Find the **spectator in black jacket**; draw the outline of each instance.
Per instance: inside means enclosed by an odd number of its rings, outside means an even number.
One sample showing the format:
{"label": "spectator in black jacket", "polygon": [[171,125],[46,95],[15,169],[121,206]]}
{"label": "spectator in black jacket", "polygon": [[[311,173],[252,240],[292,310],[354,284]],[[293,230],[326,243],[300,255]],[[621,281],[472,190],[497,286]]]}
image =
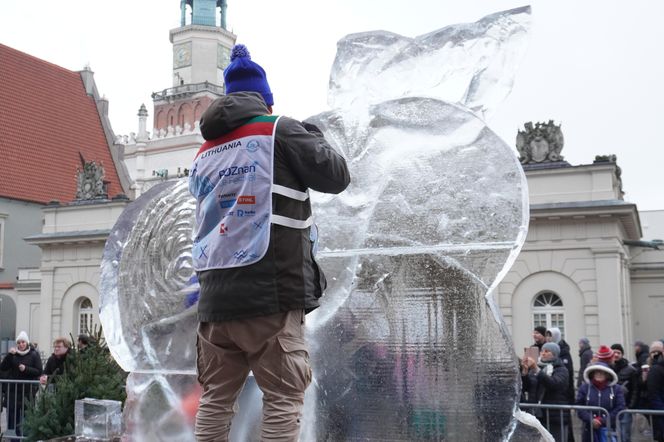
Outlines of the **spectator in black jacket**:
{"label": "spectator in black jacket", "polygon": [[646,384],[646,376],[643,372],[643,366],[649,364],[649,346],[642,341],[637,340],[634,345],[635,347],[635,353],[636,361],[633,365],[638,372],[639,376],[637,397],[635,398],[636,404],[634,408],[639,409],[647,409],[650,407],[648,398],[648,394]]}
{"label": "spectator in black jacket", "polygon": [[593,352],[588,338],[584,337],[578,341],[579,351],[580,364],[576,386],[580,387],[583,382],[583,374],[585,369],[590,362],[593,356]]}
{"label": "spectator in black jacket", "polygon": [[636,363],[638,367],[640,367],[648,363],[649,355],[650,349],[649,351],[649,346],[642,341],[636,341],[634,345],[635,347],[635,351]]}
{"label": "spectator in black jacket", "polygon": [[55,376],[64,373],[64,365],[71,347],[70,341],[64,337],[59,337],[54,340],[53,345],[54,352],[48,359],[42,375],[40,378],[40,384],[46,384],[49,376]]}
{"label": "spectator in black jacket", "polygon": [[[539,360],[537,363],[530,358],[524,358],[522,365],[522,386],[528,393],[528,402],[542,404],[556,404],[563,405],[568,404],[567,392],[569,375],[568,371],[559,359],[560,347],[552,341],[543,345]],[[543,413],[533,410],[537,417],[548,430],[557,442],[567,440],[569,420],[568,415],[557,410],[547,411]]]}
{"label": "spectator in black jacket", "polygon": [[536,346],[541,351],[542,347],[546,342],[546,327],[542,326],[538,326],[534,328],[533,333],[533,337],[534,341],[533,346]]}
{"label": "spectator in black jacket", "polygon": [[[559,328],[553,327],[546,331],[547,341],[549,342],[553,342],[559,345],[560,349],[559,359],[567,369],[569,375],[567,392],[569,405],[573,405],[575,401],[574,376],[573,360],[571,356],[569,344],[562,338],[562,334]],[[574,442],[573,426],[568,426],[567,442]],[[567,417],[571,422],[571,416],[568,412]]]}
{"label": "spectator in black jacket", "polygon": [[568,403],[572,405],[575,401],[574,386],[573,376],[574,378],[574,371],[572,358],[570,352],[570,345],[562,338],[560,329],[556,327],[551,327],[546,333],[547,339],[551,342],[558,344],[560,351],[559,359],[567,369],[569,374],[568,387]]}
{"label": "spectator in black jacket", "polygon": [[[29,337],[25,331],[21,331],[16,339],[16,346],[9,349],[8,353],[0,364],[0,370],[7,372],[7,378],[18,381],[25,381],[38,380],[42,370],[42,363],[39,354],[30,345]],[[30,400],[34,398],[37,390],[37,386],[29,383],[9,383],[7,390],[7,430],[14,430],[17,436],[22,436],[22,422],[24,414],[24,408]]]}
{"label": "spectator in black jacket", "polygon": [[[654,410],[664,411],[664,344],[660,341],[654,341],[650,347],[650,369],[647,375],[647,391],[650,408]],[[655,416],[653,420],[653,435],[655,441],[664,442],[664,416]]]}
{"label": "spectator in black jacket", "polygon": [[[622,387],[625,399],[625,403],[628,408],[634,409],[638,403],[639,391],[639,371],[624,358],[624,349],[621,344],[617,343],[610,346],[614,353],[614,361],[611,367],[618,377],[618,384]],[[632,413],[624,413],[621,417],[620,423],[621,429],[621,441],[626,442],[630,442],[631,439]]]}

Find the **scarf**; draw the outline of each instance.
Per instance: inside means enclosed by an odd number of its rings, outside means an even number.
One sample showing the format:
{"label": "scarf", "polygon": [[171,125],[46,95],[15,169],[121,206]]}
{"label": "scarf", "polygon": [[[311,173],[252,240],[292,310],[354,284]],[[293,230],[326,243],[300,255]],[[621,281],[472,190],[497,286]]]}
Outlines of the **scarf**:
{"label": "scarf", "polygon": [[598,390],[602,390],[606,388],[608,385],[608,380],[601,381],[601,382],[594,379],[592,379],[591,382]]}
{"label": "scarf", "polygon": [[23,351],[18,350],[18,348],[17,347],[16,353],[22,356],[26,355],[30,350],[30,346],[29,345],[25,348],[27,349]]}

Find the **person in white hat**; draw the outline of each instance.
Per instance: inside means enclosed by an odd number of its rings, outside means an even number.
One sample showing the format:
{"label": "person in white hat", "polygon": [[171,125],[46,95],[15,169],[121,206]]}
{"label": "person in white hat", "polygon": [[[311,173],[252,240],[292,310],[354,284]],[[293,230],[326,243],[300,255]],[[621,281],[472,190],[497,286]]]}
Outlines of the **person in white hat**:
{"label": "person in white hat", "polygon": [[[38,380],[42,372],[42,363],[38,352],[31,347],[29,337],[25,331],[21,331],[16,339],[16,346],[9,349],[8,353],[0,364],[0,370],[7,373],[6,378],[16,380]],[[22,424],[25,407],[34,397],[38,389],[38,384],[9,383],[7,386],[7,430],[14,430],[17,436],[22,436]]]}

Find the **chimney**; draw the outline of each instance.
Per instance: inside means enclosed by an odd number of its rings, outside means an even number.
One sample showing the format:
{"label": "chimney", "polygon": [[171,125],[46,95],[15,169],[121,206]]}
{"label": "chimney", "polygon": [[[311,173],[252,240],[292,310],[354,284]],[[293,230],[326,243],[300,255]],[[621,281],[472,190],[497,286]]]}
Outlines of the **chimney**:
{"label": "chimney", "polygon": [[78,71],[81,77],[87,94],[94,97],[94,87],[95,89],[94,80],[94,73],[91,69],[89,65],[86,65],[82,71]]}

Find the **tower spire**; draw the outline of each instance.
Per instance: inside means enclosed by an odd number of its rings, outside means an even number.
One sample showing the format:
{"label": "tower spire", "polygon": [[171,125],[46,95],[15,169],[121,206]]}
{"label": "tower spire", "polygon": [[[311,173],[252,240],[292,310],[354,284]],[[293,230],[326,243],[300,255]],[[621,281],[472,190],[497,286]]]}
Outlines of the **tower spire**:
{"label": "tower spire", "polygon": [[[216,26],[216,7],[220,8],[220,27],[226,30],[226,20],[227,0],[181,0],[180,4],[181,12],[181,24],[182,28],[188,24],[207,26]],[[191,13],[187,15],[187,6],[189,6]],[[189,17],[189,24],[187,21]]]}

